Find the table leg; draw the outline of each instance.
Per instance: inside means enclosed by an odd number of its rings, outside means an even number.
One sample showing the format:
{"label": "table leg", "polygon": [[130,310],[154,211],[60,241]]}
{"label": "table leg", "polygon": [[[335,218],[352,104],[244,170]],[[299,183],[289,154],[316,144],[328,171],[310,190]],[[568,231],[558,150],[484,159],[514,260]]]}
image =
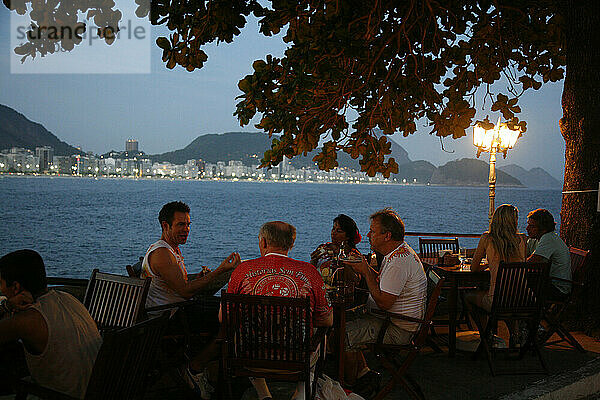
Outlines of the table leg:
{"label": "table leg", "polygon": [[344,384],[344,366],[345,344],[345,327],[346,323],[345,318],[345,306],[341,305],[338,310],[337,325],[336,324],[337,335],[338,365],[338,380],[343,387]]}
{"label": "table leg", "polygon": [[448,341],[449,355],[451,357],[455,356],[456,348],[456,340],[457,318],[458,289],[458,282],[454,277],[450,277],[450,288],[448,297],[449,317]]}

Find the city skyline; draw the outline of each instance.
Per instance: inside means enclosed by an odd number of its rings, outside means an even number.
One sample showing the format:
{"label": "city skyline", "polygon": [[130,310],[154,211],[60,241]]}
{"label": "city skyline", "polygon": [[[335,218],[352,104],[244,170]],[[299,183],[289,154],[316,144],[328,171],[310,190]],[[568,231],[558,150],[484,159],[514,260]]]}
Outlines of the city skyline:
{"label": "city skyline", "polygon": [[[237,82],[252,70],[252,61],[264,58],[266,54],[282,55],[285,48],[279,36],[267,38],[258,33],[255,20],[250,20],[243,32],[232,44],[207,45],[208,62],[202,70],[190,73],[178,68],[169,71],[161,60],[161,50],[154,44],[156,37],[168,33],[164,27],[152,27],[149,44],[151,55],[151,74],[11,74],[9,56],[12,50],[9,39],[0,41],[0,102],[19,111],[29,119],[45,126],[48,130],[67,143],[98,154],[120,148],[127,138],[136,138],[140,143],[140,148],[150,154],[157,154],[185,147],[199,135],[230,132],[257,132],[252,123],[242,129],[233,115],[238,94]],[[564,168],[564,141],[559,132],[558,121],[562,114],[560,102],[563,83],[543,85],[539,91],[524,94],[520,102],[523,111],[520,117],[528,122],[528,130],[505,159],[498,159],[498,165],[517,164],[527,169],[541,167],[557,178],[562,179]],[[429,128],[420,120],[418,133],[407,138],[395,135],[390,138],[406,149],[412,160],[424,159],[438,166],[455,159],[475,157],[476,150],[472,144],[472,135],[455,140],[447,138],[443,140],[444,151],[438,137],[428,135]],[[7,38],[10,33],[10,10],[0,7],[0,37]],[[498,115],[484,111],[476,118],[483,118],[489,113],[492,120]],[[480,159],[487,161],[485,153]]]}

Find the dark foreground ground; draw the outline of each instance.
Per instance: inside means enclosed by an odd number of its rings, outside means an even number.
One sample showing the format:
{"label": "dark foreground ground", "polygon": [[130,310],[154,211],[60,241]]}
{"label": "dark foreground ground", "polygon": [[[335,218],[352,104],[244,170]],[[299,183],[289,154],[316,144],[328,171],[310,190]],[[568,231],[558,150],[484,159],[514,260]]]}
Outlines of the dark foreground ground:
{"label": "dark foreground ground", "polygon": [[[527,399],[539,398],[558,399],[585,398],[590,399],[599,398],[600,389],[596,389],[593,382],[600,382],[600,368],[592,373],[592,383],[581,381],[584,374],[580,371],[595,369],[600,363],[600,342],[575,331],[576,337],[587,351],[584,355],[571,348],[555,345],[544,349],[543,354],[549,368],[549,375],[507,375],[492,377],[484,356],[473,361],[471,353],[460,352],[453,358],[449,358],[446,347],[442,347],[444,353],[439,354],[426,349],[409,369],[411,375],[420,385],[427,399]],[[193,394],[185,389],[171,376],[166,375],[149,388],[146,397],[152,399],[169,399],[194,398]],[[522,360],[500,360],[499,366],[503,368],[525,370],[540,369],[536,356],[528,355]],[[246,400],[257,400],[256,392],[245,379],[235,380],[234,397]],[[290,399],[296,384],[273,382],[269,384],[274,399]],[[387,399],[406,399],[410,398],[398,385]],[[577,396],[562,389],[572,386],[579,381],[579,389],[584,389],[585,396]],[[376,370],[384,371],[373,358],[368,357],[370,366]],[[384,374],[385,382],[389,375]],[[507,333],[500,331],[501,336]]]}

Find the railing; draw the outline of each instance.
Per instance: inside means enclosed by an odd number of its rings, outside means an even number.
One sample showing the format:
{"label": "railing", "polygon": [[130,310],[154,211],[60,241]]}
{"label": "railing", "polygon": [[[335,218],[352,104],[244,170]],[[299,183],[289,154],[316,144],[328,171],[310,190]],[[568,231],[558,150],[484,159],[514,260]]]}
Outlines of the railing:
{"label": "railing", "polygon": [[86,287],[88,283],[88,279],[71,278],[61,277],[47,277],[47,284],[50,286],[81,286]]}
{"label": "railing", "polygon": [[477,238],[481,237],[481,234],[467,233],[442,233],[420,232],[405,232],[405,236],[409,236],[432,237],[458,237],[473,238]]}

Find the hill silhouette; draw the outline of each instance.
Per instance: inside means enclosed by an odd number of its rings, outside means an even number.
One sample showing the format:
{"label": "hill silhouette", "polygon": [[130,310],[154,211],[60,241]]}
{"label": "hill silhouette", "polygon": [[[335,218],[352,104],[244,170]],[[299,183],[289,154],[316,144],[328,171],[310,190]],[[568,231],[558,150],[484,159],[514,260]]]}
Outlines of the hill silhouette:
{"label": "hill silhouette", "polygon": [[[207,162],[214,163],[221,161],[238,160],[247,165],[259,165],[265,151],[271,147],[271,139],[263,132],[230,132],[221,134],[210,134],[199,136],[182,149],[149,156],[153,161],[166,161],[176,164],[182,164],[191,159],[202,159]],[[399,166],[399,173],[392,176],[400,181],[406,179],[407,183],[431,184],[450,185],[488,185],[488,165],[485,161],[466,158],[449,162],[443,166],[437,167],[425,160],[411,161],[405,149],[391,139],[392,154]],[[32,150],[40,146],[52,146],[56,155],[69,155],[82,153],[82,151],[62,141],[39,123],[33,122],[17,111],[5,105],[0,105],[0,150],[15,147],[21,147]],[[517,165],[513,164],[497,168],[497,185],[557,188],[562,184],[541,168],[533,168],[528,171]],[[318,149],[305,156],[294,157],[290,163],[296,168],[314,167],[313,157],[317,154]],[[338,156],[339,167],[345,167],[359,171],[360,167],[358,161],[351,158],[348,154],[341,152]]]}
{"label": "hill silhouette", "polygon": [[527,170],[515,164],[511,164],[498,168],[501,170],[520,180],[525,186],[532,188],[562,188],[562,183],[543,169],[538,167]]}
{"label": "hill silhouette", "polygon": [[[431,178],[431,184],[450,185],[488,185],[489,164],[483,161],[476,159],[464,158],[459,160],[451,161],[442,166],[438,167],[433,174]],[[524,186],[519,180],[508,174],[496,168],[497,186]]]}
{"label": "hill silhouette", "polygon": [[4,105],[0,105],[0,150],[15,147],[20,147],[35,151],[35,147],[46,146],[50,146],[54,148],[54,155],[69,155],[82,153],[82,151],[62,141],[40,124],[31,121],[23,115],[10,107]]}
{"label": "hill silhouette", "polygon": [[[271,140],[266,134],[257,132],[230,132],[221,134],[210,134],[199,136],[183,149],[150,156],[153,160],[170,162],[176,164],[182,164],[191,159],[202,159],[206,162],[215,163],[219,161],[240,160],[246,165],[260,164],[264,151],[271,147]],[[319,152],[315,150],[304,156],[293,157],[291,163],[295,168],[314,167],[313,157]],[[392,140],[392,156],[399,165],[409,163],[410,159],[406,150]],[[348,154],[340,152],[338,156],[339,166],[360,170],[359,161],[351,158]]]}

